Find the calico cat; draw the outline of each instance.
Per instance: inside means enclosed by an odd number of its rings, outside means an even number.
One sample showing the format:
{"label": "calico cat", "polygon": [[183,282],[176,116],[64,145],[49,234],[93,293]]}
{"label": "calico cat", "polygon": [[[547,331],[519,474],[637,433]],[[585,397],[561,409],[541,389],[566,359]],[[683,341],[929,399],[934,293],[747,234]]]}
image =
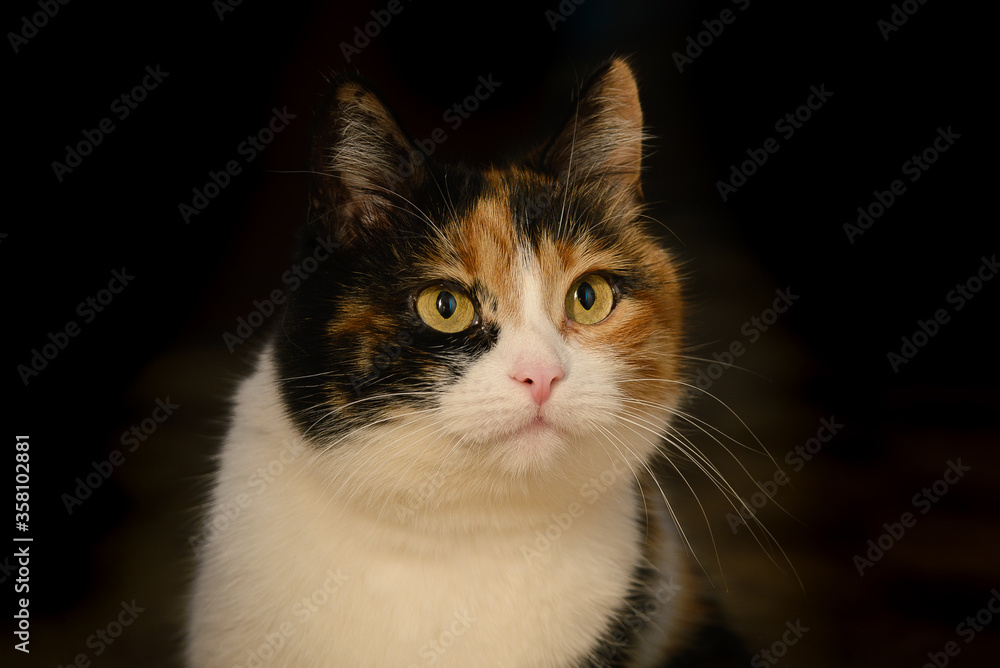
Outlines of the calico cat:
{"label": "calico cat", "polygon": [[640,176],[644,130],[637,86],[628,62],[615,58],[599,69],[582,91],[569,120],[551,140],[516,164],[482,170],[436,163],[419,153],[388,107],[366,82],[348,74],[335,79],[315,124],[312,142],[312,180],[303,254],[321,247],[330,255],[287,301],[286,311],[250,376],[239,389],[209,509],[209,521],[239,507],[210,532],[200,551],[191,604],[187,661],[192,668],[248,666],[401,667],[662,667],[734,665],[746,658],[735,638],[723,630],[680,538],[660,485],[651,474],[686,388],[681,363],[684,305],[675,261],[643,227]]}

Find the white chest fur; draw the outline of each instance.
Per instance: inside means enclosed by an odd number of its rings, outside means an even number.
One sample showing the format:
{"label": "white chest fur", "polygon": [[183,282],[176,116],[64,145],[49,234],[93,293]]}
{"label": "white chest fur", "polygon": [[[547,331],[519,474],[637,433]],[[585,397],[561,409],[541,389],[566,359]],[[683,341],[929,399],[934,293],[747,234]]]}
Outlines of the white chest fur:
{"label": "white chest fur", "polygon": [[[454,508],[446,525],[453,529],[427,533],[425,524],[395,522],[362,510],[337,494],[313,448],[298,440],[280,410],[270,365],[266,356],[257,372],[241,388],[232,430],[225,446],[192,602],[189,661],[194,667],[275,666],[562,666],[580,655],[605,628],[610,614],[621,605],[641,551],[635,499],[630,485],[604,489],[595,503],[590,493],[567,499],[530,522],[472,529],[483,515],[503,516],[503,508]],[[236,511],[239,515],[226,522],[212,522]]]}

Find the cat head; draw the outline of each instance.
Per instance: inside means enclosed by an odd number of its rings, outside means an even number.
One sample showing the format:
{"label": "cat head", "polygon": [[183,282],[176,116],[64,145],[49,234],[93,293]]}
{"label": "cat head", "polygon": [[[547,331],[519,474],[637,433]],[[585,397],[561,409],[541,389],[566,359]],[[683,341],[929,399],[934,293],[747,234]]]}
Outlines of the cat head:
{"label": "cat head", "polygon": [[517,163],[480,170],[436,163],[419,151],[381,97],[355,75],[334,80],[313,132],[307,254],[318,237],[334,254],[291,295],[276,340],[278,371],[288,415],[355,496],[382,500],[389,491],[410,496],[433,479],[440,499],[476,493],[501,495],[534,487],[578,489],[581,480],[613,470],[624,485],[655,452],[681,393],[679,359],[682,331],[682,300],[674,262],[644,226],[640,180],[643,136],[638,90],[628,63],[618,58],[601,67],[583,89],[567,122],[549,141]]}

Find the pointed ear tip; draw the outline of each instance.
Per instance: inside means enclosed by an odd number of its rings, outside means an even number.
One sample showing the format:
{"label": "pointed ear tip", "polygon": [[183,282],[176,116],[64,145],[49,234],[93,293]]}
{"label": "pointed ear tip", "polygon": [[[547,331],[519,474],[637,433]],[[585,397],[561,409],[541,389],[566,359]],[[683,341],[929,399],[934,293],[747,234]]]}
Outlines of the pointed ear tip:
{"label": "pointed ear tip", "polygon": [[617,101],[617,106],[621,115],[629,119],[641,129],[642,121],[642,112],[640,100],[638,83],[633,70],[627,58],[615,57],[609,61],[607,68],[601,78],[601,90]]}
{"label": "pointed ear tip", "polygon": [[615,55],[608,58],[599,69],[599,72],[603,72],[603,76],[607,78],[635,78],[634,69],[632,62],[632,58],[628,56]]}
{"label": "pointed ear tip", "polygon": [[331,87],[336,100],[341,103],[350,102],[362,96],[367,89],[364,83],[357,78],[352,76],[341,75],[336,78]]}
{"label": "pointed ear tip", "polygon": [[612,84],[630,91],[637,90],[638,86],[634,70],[628,59],[621,57],[615,57],[610,62],[605,76],[605,80]]}
{"label": "pointed ear tip", "polygon": [[630,57],[626,56],[614,56],[609,59],[609,69],[622,74],[633,75],[633,68]]}
{"label": "pointed ear tip", "polygon": [[328,105],[349,104],[369,94],[377,99],[378,97],[372,84],[359,73],[351,71],[330,72],[325,78],[327,83],[323,101]]}
{"label": "pointed ear tip", "polygon": [[617,56],[607,60],[604,65],[593,74],[585,96],[592,99],[614,100],[616,105],[623,109],[628,108],[633,110],[630,115],[640,116],[638,83],[627,58]]}

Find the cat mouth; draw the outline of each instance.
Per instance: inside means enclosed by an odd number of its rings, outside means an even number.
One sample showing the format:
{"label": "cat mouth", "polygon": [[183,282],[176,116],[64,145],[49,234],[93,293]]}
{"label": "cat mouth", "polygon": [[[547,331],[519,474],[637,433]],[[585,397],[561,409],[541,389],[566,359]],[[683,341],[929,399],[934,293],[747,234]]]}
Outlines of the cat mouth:
{"label": "cat mouth", "polygon": [[553,429],[555,428],[540,415],[537,415],[535,418],[519,429],[517,433],[530,433],[541,430]]}
{"label": "cat mouth", "polygon": [[536,416],[506,436],[507,439],[521,442],[528,441],[534,441],[539,439],[558,438],[565,436],[564,432],[551,421],[544,418],[540,412]]}

